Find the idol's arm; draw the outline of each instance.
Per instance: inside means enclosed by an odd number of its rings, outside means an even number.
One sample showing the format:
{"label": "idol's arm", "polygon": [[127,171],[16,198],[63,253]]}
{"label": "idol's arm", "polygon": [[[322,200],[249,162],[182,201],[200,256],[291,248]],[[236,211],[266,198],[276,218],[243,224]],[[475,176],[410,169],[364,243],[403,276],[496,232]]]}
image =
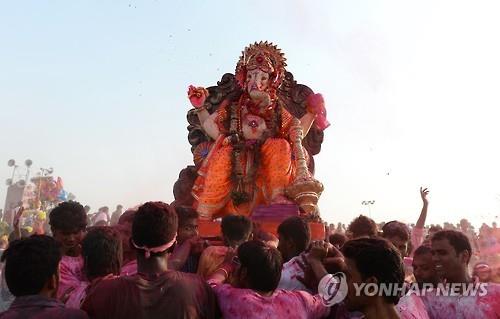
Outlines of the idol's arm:
{"label": "idol's arm", "polygon": [[300,123],[302,130],[304,139],[306,137],[309,131],[313,124],[316,117],[316,115],[309,112],[308,112],[301,118],[300,119]]}
{"label": "idol's arm", "polygon": [[219,137],[220,133],[220,131],[217,124],[215,120],[217,116],[217,112],[215,112],[210,115],[208,111],[205,109],[201,109],[203,110],[198,111],[198,117],[202,127],[205,132],[208,136],[214,140],[215,140]]}
{"label": "idol's arm", "polygon": [[204,108],[201,108],[196,110],[198,118],[201,124],[203,125],[203,124],[210,116],[209,112]]}

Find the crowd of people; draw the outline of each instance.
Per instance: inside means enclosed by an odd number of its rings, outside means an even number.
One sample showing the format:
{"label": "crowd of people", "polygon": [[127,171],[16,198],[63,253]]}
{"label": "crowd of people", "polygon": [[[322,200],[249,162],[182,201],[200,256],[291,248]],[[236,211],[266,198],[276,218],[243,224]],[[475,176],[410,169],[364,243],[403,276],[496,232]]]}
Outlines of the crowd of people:
{"label": "crowd of people", "polygon": [[[73,201],[62,202],[48,213],[46,232],[21,232],[22,208],[13,218],[12,232],[5,241],[2,257],[2,281],[0,285],[1,318],[289,318],[500,318],[500,271],[498,262],[500,254],[500,233],[496,226],[483,225],[477,235],[466,219],[458,225],[426,225],[428,205],[428,190],[421,189],[422,209],[415,225],[394,221],[378,224],[368,216],[358,216],[347,226],[328,226],[325,240],[312,241],[308,222],[300,216],[289,217],[280,224],[275,235],[261,230],[246,216],[229,215],[221,219],[221,238],[201,238],[198,231],[198,213],[191,208],[158,202],[149,202],[123,212],[120,204],[111,215],[106,206],[91,216],[90,208]],[[380,289],[389,285],[398,289]]]}

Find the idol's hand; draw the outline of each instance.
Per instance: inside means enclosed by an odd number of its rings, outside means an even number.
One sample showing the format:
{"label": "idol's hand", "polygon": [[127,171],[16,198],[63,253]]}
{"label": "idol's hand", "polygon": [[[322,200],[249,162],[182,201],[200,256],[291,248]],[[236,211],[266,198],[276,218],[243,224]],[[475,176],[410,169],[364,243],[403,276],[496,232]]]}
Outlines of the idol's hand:
{"label": "idol's hand", "polygon": [[324,99],[322,95],[318,93],[314,94],[312,94],[308,96],[306,101],[307,105],[307,110],[311,113],[318,115],[321,114],[325,112],[325,104]]}
{"label": "idol's hand", "polygon": [[318,93],[312,94],[307,97],[307,111],[311,113],[316,115],[316,119],[315,122],[317,127],[322,130],[326,129],[330,124],[326,117],[326,112],[325,103],[322,95]]}
{"label": "idol's hand", "polygon": [[209,95],[208,90],[202,87],[195,87],[191,85],[188,89],[188,97],[192,105],[197,109],[201,108],[204,104],[206,99]]}

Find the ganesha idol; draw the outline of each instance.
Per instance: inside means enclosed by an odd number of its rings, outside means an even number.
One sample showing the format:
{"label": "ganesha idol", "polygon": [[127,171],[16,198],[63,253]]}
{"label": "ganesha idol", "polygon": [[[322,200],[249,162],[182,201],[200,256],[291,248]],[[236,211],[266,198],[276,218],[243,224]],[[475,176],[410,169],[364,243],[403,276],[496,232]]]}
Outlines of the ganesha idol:
{"label": "ganesha idol", "polygon": [[[271,43],[259,42],[245,48],[237,64],[235,75],[225,74],[218,86],[206,88],[189,86],[188,97],[193,107],[188,114],[190,136],[195,165],[192,169],[196,172],[191,191],[194,206],[202,219],[211,220],[228,214],[249,215],[258,205],[293,204],[313,195],[317,197],[311,206],[315,206],[323,186],[313,178],[314,163],[312,156],[318,153],[323,137],[323,130],[329,125],[322,95],[313,93],[307,86],[298,84],[293,79],[292,74],[286,71],[286,60],[281,50]],[[314,207],[309,212],[318,210]]]}

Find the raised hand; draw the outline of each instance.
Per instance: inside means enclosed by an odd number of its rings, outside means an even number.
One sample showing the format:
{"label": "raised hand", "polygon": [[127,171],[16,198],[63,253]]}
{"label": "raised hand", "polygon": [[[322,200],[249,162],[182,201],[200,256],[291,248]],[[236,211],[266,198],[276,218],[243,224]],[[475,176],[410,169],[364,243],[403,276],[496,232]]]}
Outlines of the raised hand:
{"label": "raised hand", "polygon": [[333,246],[330,244],[324,241],[315,241],[311,243],[311,244],[309,252],[307,256],[309,262],[316,261],[321,261],[328,256],[328,252]]}
{"label": "raised hand", "polygon": [[428,200],[427,196],[429,193],[429,192],[428,188],[426,188],[420,187],[420,193],[422,200],[425,203],[423,204],[428,204]]}
{"label": "raised hand", "polygon": [[17,239],[21,239],[21,235],[20,222],[20,218],[21,218],[24,211],[24,207],[22,205],[15,214],[13,220],[13,226],[14,238]]}
{"label": "raised hand", "polygon": [[420,193],[423,203],[422,209],[419,217],[415,226],[415,228],[420,228],[420,229],[424,228],[427,215],[428,205],[429,204],[428,197],[429,192],[428,188],[426,188],[420,187]]}
{"label": "raised hand", "polygon": [[13,222],[13,226],[15,229],[19,228],[19,226],[20,218],[21,218],[24,211],[24,207],[22,205],[18,210],[14,216]]}
{"label": "raised hand", "polygon": [[316,291],[318,286],[319,282],[318,278],[316,278],[315,274],[305,254],[304,254],[300,256],[300,258],[296,260],[297,265],[301,268],[304,274],[303,276],[297,275],[296,278],[299,282],[301,282],[304,286],[313,291]]}

